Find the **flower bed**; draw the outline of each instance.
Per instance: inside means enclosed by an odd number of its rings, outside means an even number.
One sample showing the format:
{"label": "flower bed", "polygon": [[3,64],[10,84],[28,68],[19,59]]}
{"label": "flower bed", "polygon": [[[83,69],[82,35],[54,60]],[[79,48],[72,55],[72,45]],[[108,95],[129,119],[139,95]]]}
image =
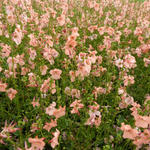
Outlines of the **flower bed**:
{"label": "flower bed", "polygon": [[0,111],[0,149],[19,150],[48,150],[52,149],[65,150],[109,150],[150,149],[149,145],[150,141],[150,35],[150,0],[144,1],[143,3],[124,0],[20,0],[2,0],[0,7]]}

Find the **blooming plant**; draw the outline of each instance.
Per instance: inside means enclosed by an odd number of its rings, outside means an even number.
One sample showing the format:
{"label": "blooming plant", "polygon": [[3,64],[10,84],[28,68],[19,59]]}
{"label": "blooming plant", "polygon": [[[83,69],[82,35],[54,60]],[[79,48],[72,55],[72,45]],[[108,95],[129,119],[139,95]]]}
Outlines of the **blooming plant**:
{"label": "blooming plant", "polygon": [[0,3],[0,121],[0,150],[6,149],[11,150],[48,150],[52,149],[61,150],[127,150],[150,149],[150,12],[150,0],[146,0],[143,2],[135,0],[1,0]]}

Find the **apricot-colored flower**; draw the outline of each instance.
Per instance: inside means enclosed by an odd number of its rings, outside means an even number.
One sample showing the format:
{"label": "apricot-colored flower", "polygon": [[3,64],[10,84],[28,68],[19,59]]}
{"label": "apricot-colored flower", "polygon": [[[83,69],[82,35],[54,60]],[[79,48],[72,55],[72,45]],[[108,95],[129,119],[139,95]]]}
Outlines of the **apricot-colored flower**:
{"label": "apricot-colored flower", "polygon": [[51,147],[54,148],[59,144],[58,142],[59,134],[60,136],[60,132],[57,128],[56,130],[57,131],[52,133],[54,137],[48,142],[51,143]]}
{"label": "apricot-colored flower", "polygon": [[52,128],[57,126],[57,123],[56,118],[54,121],[52,118],[50,123],[46,122],[43,128],[44,129],[48,131],[48,133],[51,129]]}
{"label": "apricot-colored flower", "polygon": [[24,53],[20,55],[18,55],[14,58],[14,62],[17,64],[17,63],[22,66],[25,64],[24,59],[23,61],[24,57],[25,54]]}
{"label": "apricot-colored flower", "polygon": [[[106,29],[104,28],[106,27],[102,27],[98,28],[98,31],[100,35],[103,35]],[[104,47],[103,46],[103,48],[104,48]]]}
{"label": "apricot-colored flower", "polygon": [[124,76],[124,86],[128,86],[130,84],[134,84],[134,76],[129,76],[131,75],[127,76]]}
{"label": "apricot-colored flower", "polygon": [[148,116],[143,116],[136,114],[138,115],[134,115],[135,121],[135,125],[138,127],[147,128],[150,123],[150,117]]}
{"label": "apricot-colored flower", "polygon": [[135,31],[134,32],[135,35],[141,35],[143,31],[142,30],[140,27],[136,27]]}
{"label": "apricot-colored flower", "polygon": [[13,99],[18,92],[12,88],[9,88],[7,91],[8,96],[10,99],[11,101]]}
{"label": "apricot-colored flower", "polygon": [[[72,40],[68,40],[65,45],[65,49],[72,49],[76,47],[77,43],[76,41],[71,39]],[[68,54],[66,53],[65,53],[66,55]]]}
{"label": "apricot-colored flower", "polygon": [[114,29],[112,27],[108,27],[106,30],[107,33],[112,36],[114,33]]}
{"label": "apricot-colored flower", "polygon": [[6,44],[7,45],[2,45],[2,47],[1,54],[2,58],[8,57],[10,55],[11,51],[11,47]]}
{"label": "apricot-colored flower", "polygon": [[29,44],[34,47],[38,45],[38,42],[34,35],[35,34],[31,34],[27,36],[31,39],[30,40]]}
{"label": "apricot-colored flower", "polygon": [[142,53],[148,53],[150,50],[150,44],[142,44],[139,49],[140,49]]}
{"label": "apricot-colored flower", "polygon": [[46,79],[48,80],[44,80],[44,82],[41,87],[40,90],[41,92],[45,93],[49,90],[50,86],[50,78]]}
{"label": "apricot-colored flower", "polygon": [[94,105],[89,105],[88,107],[92,110],[98,110],[100,106],[99,105],[98,103],[94,101]]}
{"label": "apricot-colored flower", "polygon": [[30,138],[27,140],[31,143],[31,147],[33,147],[30,149],[37,150],[43,150],[44,149],[45,143],[42,141],[46,138],[40,138],[40,140],[37,136],[34,138]]}
{"label": "apricot-colored flower", "polygon": [[17,25],[17,28],[16,28],[14,33],[13,34],[12,39],[18,46],[21,42],[23,37],[23,33],[20,28],[20,25]]}
{"label": "apricot-colored flower", "polygon": [[50,49],[50,51],[51,55],[55,58],[58,57],[59,53],[54,49]]}
{"label": "apricot-colored flower", "polygon": [[76,77],[75,71],[72,71],[72,69],[69,73],[69,74],[71,78],[71,82],[74,82],[75,81],[75,77]]}
{"label": "apricot-colored flower", "polygon": [[135,56],[133,56],[129,54],[127,54],[124,58],[124,64],[125,68],[129,68],[129,69],[134,68],[138,65],[136,65],[136,61],[134,57]]}
{"label": "apricot-colored flower", "polygon": [[100,4],[96,3],[95,2],[94,7],[95,11],[98,11],[100,7]]}
{"label": "apricot-colored flower", "polygon": [[55,112],[54,110],[53,114],[56,118],[57,119],[65,115],[65,112],[66,106],[62,107],[63,106],[59,106],[59,109],[55,109]]}
{"label": "apricot-colored flower", "polygon": [[39,98],[36,102],[35,99],[35,97],[34,97],[32,102],[31,102],[33,106],[33,107],[41,105],[39,103]]}
{"label": "apricot-colored flower", "polygon": [[95,124],[97,128],[100,124],[101,122],[101,113],[99,111],[95,110],[89,110],[90,119],[89,117],[88,119],[85,123],[85,125],[94,125]]}
{"label": "apricot-colored flower", "polygon": [[54,101],[50,106],[46,108],[46,114],[50,115],[51,117],[56,109],[55,107],[56,105],[56,103]]}
{"label": "apricot-colored flower", "polygon": [[50,75],[51,74],[53,79],[57,80],[60,79],[60,76],[62,72],[60,69],[54,69],[50,71]]}
{"label": "apricot-colored flower", "polygon": [[7,87],[7,84],[6,83],[2,83],[0,80],[0,92],[5,92]]}
{"label": "apricot-colored flower", "polygon": [[95,3],[93,2],[95,1],[88,1],[88,6],[89,8],[93,8]]}
{"label": "apricot-colored flower", "polygon": [[135,139],[136,136],[138,136],[138,131],[135,129],[131,128],[131,126],[130,125],[126,125],[123,123],[122,122],[121,127],[120,129],[124,132],[123,135],[124,138]]}
{"label": "apricot-colored flower", "polygon": [[81,102],[81,100],[75,100],[71,105],[70,103],[70,107],[74,107],[73,108],[71,111],[72,115],[73,114],[75,113],[80,114],[79,111],[79,109],[83,108],[85,106],[79,102]]}
{"label": "apricot-colored flower", "polygon": [[60,17],[57,17],[58,24],[61,26],[63,26],[65,23],[65,15],[62,14]]}
{"label": "apricot-colored flower", "polygon": [[123,60],[119,58],[119,60],[118,58],[115,62],[115,64],[118,68],[122,68],[123,66]]}
{"label": "apricot-colored flower", "polygon": [[6,132],[13,133],[17,131],[18,130],[20,130],[20,128],[15,128],[13,127],[17,124],[16,123],[12,124],[14,122],[11,122],[8,126],[7,123],[7,119],[5,122],[5,125],[2,129],[1,133]]}
{"label": "apricot-colored flower", "polygon": [[77,98],[79,99],[80,97],[80,90],[74,89],[73,90],[72,88],[71,93],[72,98],[76,97]]}
{"label": "apricot-colored flower", "polygon": [[29,68],[23,67],[21,69],[21,75],[25,75],[30,71]]}
{"label": "apricot-colored flower", "polygon": [[35,50],[33,50],[30,48],[29,47],[28,52],[30,56],[30,59],[33,60],[35,59],[36,55],[37,55]]}
{"label": "apricot-colored flower", "polygon": [[150,59],[145,58],[143,59],[144,63],[144,66],[147,67],[148,67],[149,64],[150,66]]}

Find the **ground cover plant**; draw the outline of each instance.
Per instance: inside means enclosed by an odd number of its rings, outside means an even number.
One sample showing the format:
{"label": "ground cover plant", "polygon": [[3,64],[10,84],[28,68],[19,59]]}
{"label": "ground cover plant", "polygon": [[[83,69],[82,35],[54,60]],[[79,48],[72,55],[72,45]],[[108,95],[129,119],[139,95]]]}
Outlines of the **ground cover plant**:
{"label": "ground cover plant", "polygon": [[150,45],[150,0],[145,1],[125,0],[1,0],[0,7],[0,150],[49,150],[53,149],[60,150],[137,150],[150,150]]}

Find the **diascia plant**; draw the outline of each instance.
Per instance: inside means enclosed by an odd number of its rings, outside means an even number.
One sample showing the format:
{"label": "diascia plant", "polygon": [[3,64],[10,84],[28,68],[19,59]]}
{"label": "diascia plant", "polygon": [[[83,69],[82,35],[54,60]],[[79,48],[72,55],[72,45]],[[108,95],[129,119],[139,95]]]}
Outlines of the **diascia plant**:
{"label": "diascia plant", "polygon": [[150,113],[149,109],[150,105],[150,40],[150,0],[140,2],[129,0],[1,0],[0,3],[0,121],[0,149],[19,150],[47,150],[54,149],[61,150],[65,149],[72,150],[117,150],[140,149],[150,149]]}

